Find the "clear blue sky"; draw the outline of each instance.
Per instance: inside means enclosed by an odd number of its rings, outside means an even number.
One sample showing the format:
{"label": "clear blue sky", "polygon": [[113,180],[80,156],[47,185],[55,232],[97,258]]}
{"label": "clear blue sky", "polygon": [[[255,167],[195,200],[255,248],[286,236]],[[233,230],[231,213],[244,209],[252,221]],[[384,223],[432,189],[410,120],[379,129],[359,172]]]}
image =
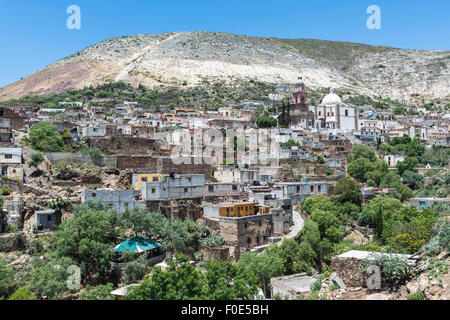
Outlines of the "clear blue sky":
{"label": "clear blue sky", "polygon": [[[116,36],[144,33],[197,30],[227,32],[255,36],[264,36],[290,38],[312,38],[363,43],[414,49],[450,49],[450,0],[274,0],[94,0],[0,0],[0,87],[25,77],[56,61],[97,42]],[[67,7],[74,4],[81,8],[82,18],[81,30],[70,30],[66,29]],[[366,27],[367,7],[374,4],[381,8],[381,30],[370,30]]]}

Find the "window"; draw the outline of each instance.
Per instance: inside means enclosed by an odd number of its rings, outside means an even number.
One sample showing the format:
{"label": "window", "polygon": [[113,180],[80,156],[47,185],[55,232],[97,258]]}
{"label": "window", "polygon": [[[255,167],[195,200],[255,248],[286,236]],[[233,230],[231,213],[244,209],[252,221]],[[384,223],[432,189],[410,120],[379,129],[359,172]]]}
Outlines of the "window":
{"label": "window", "polygon": [[141,180],[141,182],[147,182],[147,177],[142,177]]}
{"label": "window", "polygon": [[96,192],[92,193],[92,197],[96,197],[96,193],[94,193]]}
{"label": "window", "polygon": [[47,215],[47,221],[52,221],[52,216],[51,215]]}
{"label": "window", "polygon": [[314,193],[314,186],[310,186],[310,193]]}
{"label": "window", "polygon": [[233,191],[236,191],[237,189],[237,185],[233,185],[232,188]]}
{"label": "window", "polygon": [[345,116],[348,116],[349,115],[348,110],[345,110]]}
{"label": "window", "polygon": [[152,194],[155,194],[155,190],[156,189],[152,188]]}
{"label": "window", "polygon": [[208,186],[208,190],[209,192],[213,192],[214,190],[214,186]]}
{"label": "window", "polygon": [[187,193],[188,192],[188,188],[184,188],[184,193]]}
{"label": "window", "polygon": [[12,159],[12,154],[5,154],[5,159]]}
{"label": "window", "polygon": [[320,184],[318,187],[318,193],[321,193],[322,190],[320,189],[322,189]]}
{"label": "window", "polygon": [[296,193],[300,193],[300,186],[297,186],[297,188]]}

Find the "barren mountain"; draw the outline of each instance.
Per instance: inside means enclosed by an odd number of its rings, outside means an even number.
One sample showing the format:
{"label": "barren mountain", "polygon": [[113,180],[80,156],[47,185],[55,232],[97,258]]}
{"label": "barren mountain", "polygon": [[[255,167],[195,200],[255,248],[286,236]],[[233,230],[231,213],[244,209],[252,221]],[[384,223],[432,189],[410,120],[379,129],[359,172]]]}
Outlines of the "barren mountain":
{"label": "barren mountain", "polygon": [[429,51],[407,50],[351,43],[306,39],[285,39],[250,37],[231,34],[210,32],[181,32],[179,33],[145,34],[110,39],[89,47],[55,63],[28,77],[0,89],[0,100],[18,98],[28,94],[41,94],[56,93],[71,88],[80,89],[86,86],[94,86],[108,82],[121,80],[135,85],[142,84],[149,87],[162,85],[175,86],[187,85],[192,86],[199,85],[205,80],[211,81],[222,80],[227,81],[253,79],[267,83],[284,84],[295,82],[298,76],[302,75],[307,85],[313,88],[326,87],[349,89],[359,94],[409,100],[419,97],[425,99],[450,97],[450,72],[448,68],[450,60],[450,51]]}

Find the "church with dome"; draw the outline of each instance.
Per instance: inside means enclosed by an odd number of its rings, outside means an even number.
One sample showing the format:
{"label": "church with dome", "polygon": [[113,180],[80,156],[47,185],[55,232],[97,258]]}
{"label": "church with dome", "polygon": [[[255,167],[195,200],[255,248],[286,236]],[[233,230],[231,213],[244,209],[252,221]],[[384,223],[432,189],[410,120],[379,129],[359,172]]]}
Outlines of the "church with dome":
{"label": "church with dome", "polygon": [[318,106],[309,106],[309,110],[313,112],[315,116],[315,128],[330,129],[337,129],[346,132],[358,130],[359,118],[359,107],[352,105],[343,103],[338,95],[331,90],[329,94],[326,95]]}
{"label": "church with dome", "polygon": [[299,126],[306,129],[326,129],[345,132],[357,131],[359,122],[359,107],[349,104],[343,103],[339,96],[333,92],[333,89],[325,96],[320,104],[315,106],[309,106],[307,92],[305,84],[300,76],[291,98],[290,109],[290,125],[295,126]]}

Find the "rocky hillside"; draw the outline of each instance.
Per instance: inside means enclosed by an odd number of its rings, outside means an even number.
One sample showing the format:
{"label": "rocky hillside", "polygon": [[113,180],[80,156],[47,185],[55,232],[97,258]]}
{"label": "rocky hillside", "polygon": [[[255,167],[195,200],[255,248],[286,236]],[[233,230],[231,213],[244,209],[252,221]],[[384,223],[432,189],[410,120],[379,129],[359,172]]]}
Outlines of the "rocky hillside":
{"label": "rocky hillside", "polygon": [[110,39],[87,48],[55,63],[26,78],[0,89],[0,100],[21,97],[28,94],[45,94],[59,92],[71,88],[81,89],[86,86],[94,86],[113,81],[124,81],[134,85],[142,84],[149,87],[162,85],[175,86],[196,86],[205,81],[223,80],[227,81],[252,79],[273,84],[285,84],[295,82],[298,76],[302,75],[310,88],[329,87],[348,89],[359,94],[409,100],[418,99],[447,98],[450,94],[450,72],[448,68],[450,60],[450,51],[428,51],[406,50],[350,43],[305,39],[283,39],[250,37],[231,34],[210,32],[182,32],[178,33],[144,34]]}

